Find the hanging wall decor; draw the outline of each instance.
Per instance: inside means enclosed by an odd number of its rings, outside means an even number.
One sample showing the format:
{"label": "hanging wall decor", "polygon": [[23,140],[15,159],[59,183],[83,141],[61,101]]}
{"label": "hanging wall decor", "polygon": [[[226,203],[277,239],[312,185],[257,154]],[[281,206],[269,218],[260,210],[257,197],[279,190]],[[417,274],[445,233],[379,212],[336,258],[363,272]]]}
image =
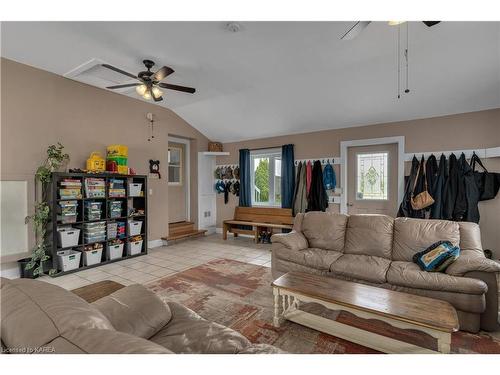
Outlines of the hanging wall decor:
{"label": "hanging wall decor", "polygon": [[160,161],[158,160],[149,160],[149,166],[150,174],[157,175],[159,179],[161,179],[160,168]]}

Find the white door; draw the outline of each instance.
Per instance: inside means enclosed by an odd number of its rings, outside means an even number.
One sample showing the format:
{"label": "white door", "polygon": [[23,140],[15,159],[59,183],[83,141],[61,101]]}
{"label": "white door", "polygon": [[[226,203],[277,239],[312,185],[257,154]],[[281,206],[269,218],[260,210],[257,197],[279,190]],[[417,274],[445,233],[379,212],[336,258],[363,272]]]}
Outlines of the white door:
{"label": "white door", "polygon": [[347,202],[347,212],[350,214],[383,214],[395,217],[397,212],[398,200],[398,143],[387,144],[366,146],[352,146],[347,148],[347,177],[348,181]]}

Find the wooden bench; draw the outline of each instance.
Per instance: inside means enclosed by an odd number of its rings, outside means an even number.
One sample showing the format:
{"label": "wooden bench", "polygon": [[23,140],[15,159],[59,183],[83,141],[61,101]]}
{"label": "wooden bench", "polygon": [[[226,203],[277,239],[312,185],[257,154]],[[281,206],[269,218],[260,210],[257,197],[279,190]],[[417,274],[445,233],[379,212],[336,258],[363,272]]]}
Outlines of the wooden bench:
{"label": "wooden bench", "polygon": [[[246,234],[254,236],[255,242],[258,242],[259,234],[263,228],[267,228],[268,230],[279,229],[292,229],[294,217],[293,219],[292,209],[265,207],[235,207],[234,220],[225,220],[223,223],[223,239],[227,240],[227,232],[232,233],[236,237],[240,234]],[[236,227],[241,226],[251,226],[253,229],[242,229]]]}

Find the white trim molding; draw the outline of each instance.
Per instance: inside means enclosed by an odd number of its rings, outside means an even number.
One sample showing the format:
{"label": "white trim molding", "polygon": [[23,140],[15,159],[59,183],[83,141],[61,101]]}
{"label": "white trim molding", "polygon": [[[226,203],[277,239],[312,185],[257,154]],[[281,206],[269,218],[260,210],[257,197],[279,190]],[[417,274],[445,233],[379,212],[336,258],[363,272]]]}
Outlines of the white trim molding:
{"label": "white trim molding", "polygon": [[[191,143],[190,139],[177,137],[168,135],[168,142],[179,143],[185,145],[185,154],[184,165],[185,163],[184,172],[184,177],[186,200],[186,221],[191,221],[191,199],[190,195],[191,187],[191,175],[190,152],[190,143]],[[167,159],[167,174],[168,172],[168,157]]]}
{"label": "white trim molding", "polygon": [[166,241],[165,241],[161,239],[156,239],[158,240],[152,240],[148,241],[148,249],[150,249],[158,247],[164,246],[167,244]]}
{"label": "white trim molding", "polygon": [[342,190],[340,208],[340,212],[347,215],[347,196],[348,192],[347,167],[347,152],[349,147],[378,145],[398,143],[398,203],[402,201],[404,193],[404,177],[405,149],[405,136],[395,136],[393,137],[389,137],[343,141],[340,142],[340,146],[341,154],[340,158],[341,164],[341,182]]}

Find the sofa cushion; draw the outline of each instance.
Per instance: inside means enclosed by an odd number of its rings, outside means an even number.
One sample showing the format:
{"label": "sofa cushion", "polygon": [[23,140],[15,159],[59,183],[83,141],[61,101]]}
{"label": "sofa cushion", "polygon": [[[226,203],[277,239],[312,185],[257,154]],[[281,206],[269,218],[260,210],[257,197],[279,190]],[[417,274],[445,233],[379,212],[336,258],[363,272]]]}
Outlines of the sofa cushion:
{"label": "sofa cushion", "polygon": [[339,258],[342,254],[341,252],[330,250],[326,250],[315,248],[308,248],[304,250],[295,250],[285,247],[274,248],[275,255],[279,259],[290,261],[294,263],[321,270],[330,270],[331,264]]}
{"label": "sofa cushion", "polygon": [[74,294],[58,286],[40,281],[28,279],[20,279],[10,280],[2,279],[1,286],[1,338],[6,347],[41,347],[68,331],[85,328],[90,329],[115,330],[107,318],[96,308]]}
{"label": "sofa cushion", "polygon": [[387,281],[391,284],[414,288],[461,293],[476,294],[483,294],[487,292],[487,284],[478,279],[451,276],[444,273],[422,271],[417,264],[411,262],[393,261],[390,266],[387,272]]}
{"label": "sofa cushion", "polygon": [[434,220],[403,218],[396,218],[394,221],[394,240],[392,256],[392,260],[411,262],[414,254],[424,250],[434,243],[447,240],[451,242],[454,246],[458,246],[460,241],[459,225],[455,222],[443,220]]}
{"label": "sofa cushion", "polygon": [[345,215],[328,212],[308,212],[303,216],[301,228],[302,232],[307,239],[310,247],[342,252],[344,247],[347,216]]}
{"label": "sofa cushion", "polygon": [[442,272],[460,256],[460,249],[458,246],[454,246],[448,241],[438,241],[437,243],[433,244],[423,251],[415,254],[412,259],[423,271],[432,272]]}
{"label": "sofa cushion", "polygon": [[382,283],[386,282],[386,273],[390,264],[390,260],[380,257],[367,255],[349,254],[344,254],[330,266],[331,271],[336,274],[356,279],[364,280],[375,283]]}
{"label": "sofa cushion", "polygon": [[108,319],[116,330],[136,336],[148,339],[156,333],[169,322],[172,316],[169,307],[153,292],[141,285],[135,284],[126,287],[98,300],[93,303]]}
{"label": "sofa cushion", "polygon": [[250,341],[239,333],[231,329],[216,323],[207,321],[191,310],[175,302],[167,302],[172,314],[172,318],[170,322],[157,333],[149,340],[160,345],[176,353],[199,354],[235,354],[241,351],[245,348],[250,345]]}
{"label": "sofa cushion", "polygon": [[390,259],[392,250],[393,234],[393,223],[394,219],[385,215],[351,215],[348,220],[344,253],[350,254],[370,255]]}
{"label": "sofa cushion", "polygon": [[460,247],[462,251],[474,251],[479,255],[483,257],[484,255],[481,240],[481,235],[479,225],[475,223],[471,222],[458,222],[459,227],[460,239]]}

